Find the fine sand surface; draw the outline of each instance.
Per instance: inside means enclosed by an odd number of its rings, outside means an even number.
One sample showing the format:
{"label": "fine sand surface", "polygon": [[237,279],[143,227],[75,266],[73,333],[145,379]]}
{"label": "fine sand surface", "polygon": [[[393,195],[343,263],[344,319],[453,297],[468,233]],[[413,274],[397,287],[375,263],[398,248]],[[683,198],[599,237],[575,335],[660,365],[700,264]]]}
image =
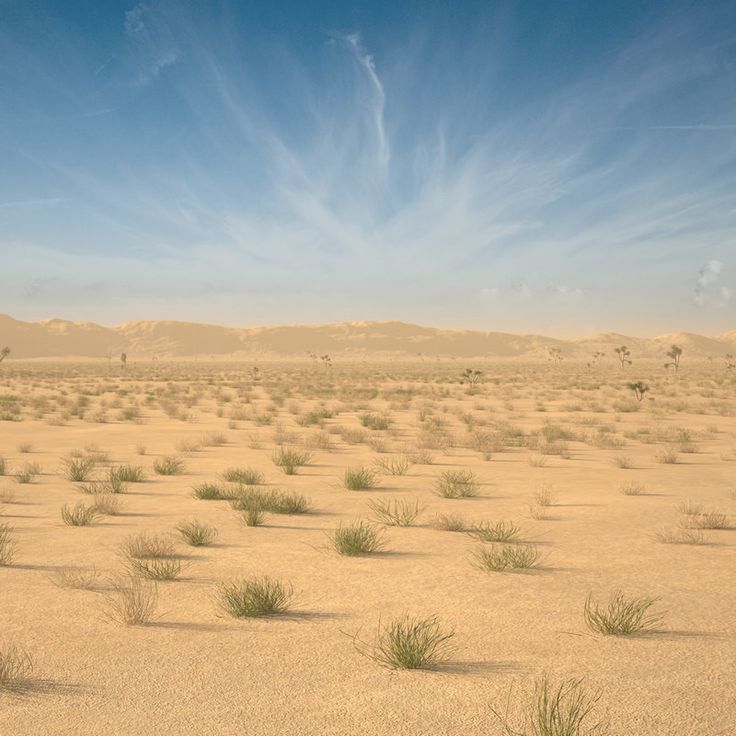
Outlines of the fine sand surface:
{"label": "fine sand surface", "polygon": [[[287,734],[468,736],[504,733],[492,710],[509,709],[513,723],[523,723],[536,679],[583,678],[587,691],[601,693],[595,712],[606,719],[610,736],[727,736],[736,732],[736,386],[722,365],[686,361],[677,375],[656,364],[626,368],[479,363],[287,365],[263,364],[255,376],[251,365],[169,364],[138,366],[3,363],[0,373],[0,456],[6,460],[6,476],[0,478],[0,522],[11,525],[17,549],[12,565],[0,568],[0,646],[12,641],[31,655],[35,669],[23,689],[0,692],[0,734],[21,736],[79,734],[266,735]],[[141,531],[175,536],[187,565],[179,580],[159,583],[158,618],[147,626],[126,626],[106,616],[109,579],[123,571],[122,540]],[[351,635],[370,642],[379,623],[406,614],[437,617],[455,632],[451,660],[434,671],[390,671],[356,651]],[[63,474],[62,459],[74,451],[105,452],[94,473],[125,463],[143,466],[146,478],[119,493],[121,512],[81,528],[62,524],[60,508],[91,498]],[[247,527],[226,500],[197,500],[191,489],[235,466],[259,469],[267,487],[296,491],[310,498],[310,514],[266,514],[262,527]],[[538,570],[486,572],[474,565],[472,552],[483,544],[466,534],[432,528],[436,514],[461,514],[468,524],[504,520],[519,524],[521,541],[535,544],[543,556]],[[387,529],[385,552],[346,558],[327,548],[329,531],[358,518],[370,519],[369,499],[418,499],[425,508],[414,527]],[[219,582],[262,574],[292,583],[296,592],[292,614],[244,620],[223,617],[215,602]],[[658,596],[661,631],[625,637],[594,634],[582,617],[586,595],[604,602],[617,589],[631,596]],[[666,544],[654,536],[665,527],[680,533],[687,518],[679,507],[687,501],[727,515],[726,529],[705,529],[702,544]],[[354,492],[343,487],[344,469],[404,455],[415,461],[404,476],[379,475],[375,489]],[[436,478],[446,470],[474,472],[480,484],[475,498],[445,499],[435,493]],[[179,521],[196,518],[219,529],[215,544],[197,548],[184,545],[174,529]],[[66,566],[95,566],[100,578],[91,590],[60,587],[56,576]],[[277,445],[310,449],[313,459],[287,476],[271,460]],[[182,475],[158,476],[152,464],[170,454],[184,460]],[[474,393],[458,381],[465,367],[479,368],[485,375]],[[388,417],[388,429],[366,429],[359,418],[367,412]],[[640,405],[625,384],[638,379],[651,387]],[[37,463],[40,474],[23,484],[14,475],[28,463]],[[628,481],[645,484],[642,495],[625,496],[620,489]],[[224,446],[205,446],[211,432],[226,435]],[[539,493],[552,492],[552,506],[534,506]]]}

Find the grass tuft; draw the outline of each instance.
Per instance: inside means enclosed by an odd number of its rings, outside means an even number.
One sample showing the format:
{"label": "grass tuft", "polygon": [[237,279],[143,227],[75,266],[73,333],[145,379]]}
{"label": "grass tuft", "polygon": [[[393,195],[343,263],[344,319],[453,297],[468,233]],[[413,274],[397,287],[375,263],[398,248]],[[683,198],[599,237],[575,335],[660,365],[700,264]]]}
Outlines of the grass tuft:
{"label": "grass tuft", "polygon": [[178,524],[176,528],[179,532],[187,544],[191,546],[206,546],[212,544],[216,538],[218,533],[216,528],[200,521],[195,519],[190,521],[183,521]]}
{"label": "grass tuft", "polygon": [[355,467],[345,469],[343,482],[345,487],[349,490],[367,490],[376,487],[377,483],[377,473],[373,469],[362,467]]}
{"label": "grass tuft", "polygon": [[601,634],[619,636],[656,631],[661,628],[662,620],[661,616],[650,614],[649,610],[659,599],[650,597],[628,598],[619,590],[611,595],[607,604],[603,606],[594,602],[590,593],[586,599],[584,613],[585,622],[592,631]]}
{"label": "grass tuft", "polygon": [[407,527],[412,526],[424,508],[418,500],[410,501],[399,499],[394,499],[380,500],[376,499],[368,502],[368,506],[370,507],[378,521],[389,526]]}
{"label": "grass tuft", "polygon": [[345,556],[358,556],[372,553],[382,550],[385,544],[383,536],[383,530],[363,521],[358,521],[345,525],[341,525],[328,536],[331,547],[339,554]]}
{"label": "grass tuft", "polygon": [[260,577],[242,579],[221,584],[218,590],[218,606],[223,613],[235,618],[262,617],[283,614],[289,610],[294,596],[294,591],[291,585],[264,576]]}
{"label": "grass tuft", "polygon": [[476,496],[478,489],[478,482],[474,473],[469,470],[459,470],[457,471],[445,471],[441,473],[436,482],[435,489],[437,494],[444,498],[452,499],[459,498],[467,498]]}

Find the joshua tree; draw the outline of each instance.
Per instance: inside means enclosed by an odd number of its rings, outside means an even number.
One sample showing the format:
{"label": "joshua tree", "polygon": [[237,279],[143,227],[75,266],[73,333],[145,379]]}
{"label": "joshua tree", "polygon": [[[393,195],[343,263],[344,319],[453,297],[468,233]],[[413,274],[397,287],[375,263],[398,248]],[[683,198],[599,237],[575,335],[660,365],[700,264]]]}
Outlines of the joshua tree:
{"label": "joshua tree", "polygon": [[254,382],[258,382],[260,378],[260,371],[258,366],[254,366],[251,370],[251,375],[252,379]]}
{"label": "joshua tree", "polygon": [[11,352],[10,347],[6,346],[1,349],[0,350],[0,363],[6,358],[8,357]]}
{"label": "joshua tree", "polygon": [[548,350],[548,360],[552,362],[557,366],[563,359],[562,351],[558,348],[554,347],[550,347]]}
{"label": "joshua tree", "polygon": [[631,354],[628,348],[624,345],[614,349],[614,352],[617,354],[622,368],[627,364],[631,365],[633,363],[630,359]]}
{"label": "joshua tree", "polygon": [[320,359],[325,367],[331,367],[332,363],[331,359],[328,353],[320,356]]}
{"label": "joshua tree", "polygon": [[127,367],[127,353],[123,352],[120,357],[121,365],[121,366],[124,371]]}
{"label": "joshua tree", "polygon": [[627,387],[634,392],[636,398],[640,403],[643,399],[645,394],[649,391],[649,387],[645,384],[640,381],[633,383],[628,383]]}
{"label": "joshua tree", "polygon": [[680,358],[683,352],[682,348],[677,345],[673,344],[670,350],[666,354],[672,361],[664,364],[666,368],[673,367],[676,373],[679,368]]}
{"label": "joshua tree", "polygon": [[467,368],[461,375],[460,379],[461,383],[467,383],[469,387],[468,392],[472,394],[482,378],[483,374],[480,370]]}
{"label": "joshua tree", "polygon": [[736,370],[736,357],[730,353],[725,355],[726,370]]}

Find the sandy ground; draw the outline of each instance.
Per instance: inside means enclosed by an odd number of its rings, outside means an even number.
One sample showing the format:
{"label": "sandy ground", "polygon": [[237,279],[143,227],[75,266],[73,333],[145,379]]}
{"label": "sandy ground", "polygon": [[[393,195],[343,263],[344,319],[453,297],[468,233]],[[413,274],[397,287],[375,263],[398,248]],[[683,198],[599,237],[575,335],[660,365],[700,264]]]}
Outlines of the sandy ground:
{"label": "sandy ground", "polygon": [[[459,736],[503,733],[492,712],[510,702],[512,714],[522,719],[535,679],[546,671],[554,681],[573,676],[601,695],[597,710],[608,722],[610,736],[727,736],[736,732],[736,529],[705,530],[706,545],[662,544],[652,535],[664,526],[678,527],[678,506],[687,499],[728,514],[730,527],[736,523],[736,402],[734,384],[718,367],[701,367],[674,376],[655,366],[636,374],[653,388],[638,412],[616,411],[615,402],[632,402],[621,375],[611,368],[594,378],[583,368],[484,366],[485,380],[474,396],[456,381],[460,368],[456,364],[406,367],[336,367],[333,372],[271,366],[254,387],[248,369],[195,367],[108,373],[108,368],[11,365],[0,372],[0,397],[20,408],[19,421],[0,421],[0,453],[9,468],[0,485],[14,497],[0,507],[0,521],[13,525],[18,548],[14,564],[0,568],[0,643],[14,642],[30,652],[35,664],[33,679],[22,693],[0,693],[0,735],[125,734],[331,734]],[[159,618],[149,626],[125,626],[104,617],[105,580],[122,569],[120,542],[138,531],[173,533],[178,520],[204,520],[220,530],[216,544],[201,548],[181,547],[189,565],[180,580],[160,584]],[[406,613],[437,616],[456,632],[452,659],[437,671],[391,671],[357,653],[349,635],[370,638],[379,622]],[[143,465],[147,478],[122,494],[123,512],[86,528],[63,525],[60,506],[88,499],[60,472],[61,457],[92,443],[110,454],[110,462]],[[262,527],[245,527],[227,502],[194,499],[191,488],[236,465],[261,469],[269,486],[298,491],[310,497],[312,514],[268,516]],[[489,574],[472,565],[471,551],[480,545],[466,534],[436,530],[427,523],[435,513],[459,513],[471,522],[513,519],[544,554],[540,570]],[[339,523],[369,516],[369,498],[419,498],[426,508],[416,527],[387,529],[385,553],[348,559],[326,549],[326,534]],[[217,582],[255,573],[291,581],[297,593],[295,614],[265,619],[235,620],[221,617],[214,602]],[[582,607],[589,592],[602,600],[618,588],[631,595],[659,596],[665,623],[661,632],[629,637],[603,637],[586,629]],[[433,464],[414,464],[404,477],[383,476],[375,490],[349,491],[342,486],[343,470],[417,447],[421,407],[443,420],[456,446],[432,452]],[[336,414],[323,422],[335,447],[315,450],[312,463],[287,477],[272,463],[275,425],[282,424],[294,443],[306,443],[320,428],[299,426],[294,419],[316,405],[318,392]],[[486,459],[470,445],[464,413],[474,416],[477,430],[499,431],[509,422],[528,435],[550,422],[575,434],[562,454],[541,455],[532,447],[508,444]],[[343,441],[336,427],[360,428],[358,416],[366,410],[389,413],[391,430],[366,434],[383,436],[390,454]],[[227,434],[228,444],[184,454],[185,474],[163,478],[152,471],[153,460],[213,430]],[[434,492],[435,479],[445,469],[473,469],[482,485],[476,499],[442,499]],[[73,590],[55,585],[54,572],[67,565],[94,565],[102,573],[100,590]],[[551,484],[556,499],[547,519],[530,518],[529,504],[540,484]],[[81,388],[93,387],[84,419],[61,417]],[[272,425],[231,418],[235,406],[276,412]],[[655,455],[673,444],[678,428],[691,433],[673,464],[658,463]],[[26,462],[38,462],[43,472],[30,484],[18,483],[12,473]],[[600,447],[589,439],[601,424],[624,446]],[[646,484],[644,496],[624,496],[619,489],[628,480]],[[119,421],[116,413],[128,405],[139,404],[141,419]],[[161,410],[163,397],[182,407],[184,418],[170,418]],[[171,386],[200,394],[192,406],[166,389]],[[348,397],[355,386],[378,388],[375,398]],[[109,422],[89,421],[104,400]],[[31,399],[43,396],[52,401],[37,415]],[[291,393],[278,408],[269,403],[287,388]],[[66,408],[53,403],[66,391]],[[623,454],[632,468],[616,467]]]}

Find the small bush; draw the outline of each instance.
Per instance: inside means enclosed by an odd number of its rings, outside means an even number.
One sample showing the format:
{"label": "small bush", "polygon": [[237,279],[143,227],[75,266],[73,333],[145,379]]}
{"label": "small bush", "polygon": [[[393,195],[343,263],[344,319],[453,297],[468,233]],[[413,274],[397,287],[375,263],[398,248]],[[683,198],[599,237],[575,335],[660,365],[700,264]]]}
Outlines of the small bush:
{"label": "small bush", "polygon": [[13,538],[14,527],[6,523],[0,523],[0,566],[7,566],[11,565],[15,556],[16,548]]}
{"label": "small bush", "polygon": [[26,463],[23,467],[17,470],[14,474],[17,482],[20,484],[28,484],[32,483],[36,476],[40,473],[40,469],[37,463]]}
{"label": "small bush", "polygon": [[5,476],[7,473],[7,463],[5,459],[1,456],[0,457],[0,476]]}
{"label": "small bush", "polygon": [[154,461],[153,468],[156,474],[164,476],[173,476],[183,474],[186,466],[181,459],[175,456],[165,456]]}
{"label": "small bush", "polygon": [[183,567],[180,560],[173,558],[161,558],[145,559],[129,558],[127,564],[131,574],[151,580],[160,581],[170,581],[175,579],[181,574]]}
{"label": "small bush", "polygon": [[377,483],[377,475],[375,471],[369,468],[362,467],[346,468],[344,475],[344,486],[350,490],[367,490],[376,487]]}
{"label": "small bush", "polygon": [[418,500],[410,501],[399,499],[390,499],[388,500],[370,500],[368,504],[378,521],[389,526],[407,527],[412,526],[424,508]]}
{"label": "small bush", "polygon": [[28,653],[14,644],[1,644],[0,649],[0,691],[7,691],[11,692],[23,690],[27,685],[33,670],[33,661]]}
{"label": "small bush", "polygon": [[126,538],[121,545],[122,552],[127,558],[140,559],[173,558],[177,556],[174,543],[170,538],[163,535],[156,535],[142,532],[136,535]]}
{"label": "small bush", "polygon": [[142,466],[136,466],[128,464],[124,464],[110,469],[110,476],[114,475],[121,483],[139,483],[145,481],[145,473]]}
{"label": "small bush", "polygon": [[443,627],[437,616],[422,618],[405,615],[384,625],[379,622],[377,634],[372,643],[363,642],[354,637],[353,642],[359,652],[382,666],[392,669],[433,669],[448,660],[453,651],[449,642],[455,636],[454,631]]}
{"label": "small bush", "polygon": [[236,618],[271,616],[286,613],[289,609],[294,596],[294,591],[291,585],[264,576],[256,578],[243,579],[221,584],[218,590],[218,607],[224,614]]}
{"label": "small bush", "polygon": [[219,484],[210,482],[206,482],[193,487],[192,495],[201,500],[222,500],[234,498],[234,491]]}
{"label": "small bush", "polygon": [[96,468],[96,463],[94,459],[90,457],[69,457],[62,461],[64,469],[64,476],[69,480],[73,482],[83,482],[87,480],[90,474]]}
{"label": "small bush", "polygon": [[516,537],[521,529],[512,522],[500,521],[494,524],[487,522],[475,525],[469,530],[469,534],[485,542],[507,542]]}
{"label": "small bush", "polygon": [[265,479],[264,475],[260,471],[250,468],[229,468],[222,472],[222,479],[231,483],[235,483],[243,485],[259,485],[264,483]]}
{"label": "small bush", "polygon": [[281,468],[284,473],[288,475],[294,475],[299,467],[309,464],[313,456],[311,452],[307,451],[299,451],[292,448],[280,447],[273,452],[272,459],[274,465]]}
{"label": "small bush", "polygon": [[61,516],[64,524],[71,526],[87,526],[95,522],[99,517],[100,513],[95,505],[87,506],[83,503],[79,501],[74,507],[64,504],[61,509]]}
{"label": "small bush", "polygon": [[714,511],[685,516],[684,527],[691,529],[711,530],[724,529],[728,529],[729,525],[728,516],[723,513]]}
{"label": "small bush", "polygon": [[212,544],[216,538],[218,533],[216,528],[205,523],[195,520],[185,521],[179,523],[176,528],[179,532],[187,544],[191,546],[206,546]]}
{"label": "small bush", "polygon": [[676,464],[678,459],[678,455],[677,448],[670,447],[662,450],[655,455],[655,459],[658,463],[665,464]]}
{"label": "small bush", "polygon": [[405,476],[412,464],[406,456],[398,456],[400,457],[388,458],[377,458],[373,461],[380,471],[387,475],[394,476]]}
{"label": "small bush", "polygon": [[388,416],[371,413],[363,413],[359,418],[362,426],[372,430],[387,430],[391,424]]}
{"label": "small bush", "polygon": [[657,602],[657,598],[644,597],[627,599],[621,591],[612,594],[607,605],[603,606],[593,602],[591,593],[586,599],[584,609],[585,622],[592,631],[603,634],[617,636],[656,631],[660,629],[662,621],[661,616],[649,614],[649,609]]}
{"label": "small bush", "polygon": [[107,516],[114,516],[119,514],[121,510],[121,505],[119,497],[115,494],[103,491],[94,494],[94,500],[92,508],[99,514]]}
{"label": "small bush", "polygon": [[707,543],[702,529],[681,529],[667,527],[655,532],[654,536],[655,540],[665,544],[686,544],[699,545]]}
{"label": "small bush", "polygon": [[358,521],[351,524],[341,525],[328,537],[331,547],[339,554],[345,556],[358,556],[372,553],[382,550],[385,545],[383,530],[363,521]]}
{"label": "small bush", "polygon": [[99,574],[95,567],[90,568],[78,567],[63,567],[56,570],[51,578],[58,587],[65,588],[91,590],[95,588],[98,580]]}
{"label": "small bush", "polygon": [[645,485],[639,482],[635,481],[630,481],[621,485],[619,489],[620,493],[627,496],[638,496],[644,494],[646,490]]}
{"label": "small bush", "polygon": [[555,501],[555,494],[551,485],[540,485],[534,495],[534,501],[537,506],[544,507],[549,507],[554,505]]}
{"label": "small bush", "polygon": [[465,520],[461,517],[457,515],[447,514],[436,514],[430,525],[434,528],[442,531],[459,532],[467,531],[467,526]]}
{"label": "small bush", "polygon": [[537,567],[540,558],[540,554],[537,547],[533,545],[521,545],[521,544],[498,546],[494,544],[490,547],[481,547],[474,552],[475,563],[480,569],[490,572],[498,572],[516,569],[531,569]]}
{"label": "small bush", "polygon": [[437,494],[444,498],[452,499],[459,498],[467,498],[477,496],[478,484],[476,477],[472,471],[468,470],[460,470],[458,471],[445,471],[437,478],[435,489]]}
{"label": "small bush", "polygon": [[146,625],[153,620],[158,600],[158,590],[154,582],[143,578],[130,575],[110,580],[110,592],[105,594],[105,601],[109,618],[125,625]]}
{"label": "small bush", "polygon": [[606,729],[601,721],[592,723],[590,718],[600,698],[600,693],[591,695],[585,690],[582,679],[568,679],[561,682],[557,687],[552,687],[546,675],[535,683],[534,697],[527,710],[525,721],[521,731],[511,726],[508,717],[508,710],[503,716],[494,709],[493,713],[498,719],[506,736],[604,736]]}
{"label": "small bush", "polygon": [[620,469],[630,469],[633,467],[633,463],[630,457],[626,455],[615,455],[612,459],[614,465]]}

